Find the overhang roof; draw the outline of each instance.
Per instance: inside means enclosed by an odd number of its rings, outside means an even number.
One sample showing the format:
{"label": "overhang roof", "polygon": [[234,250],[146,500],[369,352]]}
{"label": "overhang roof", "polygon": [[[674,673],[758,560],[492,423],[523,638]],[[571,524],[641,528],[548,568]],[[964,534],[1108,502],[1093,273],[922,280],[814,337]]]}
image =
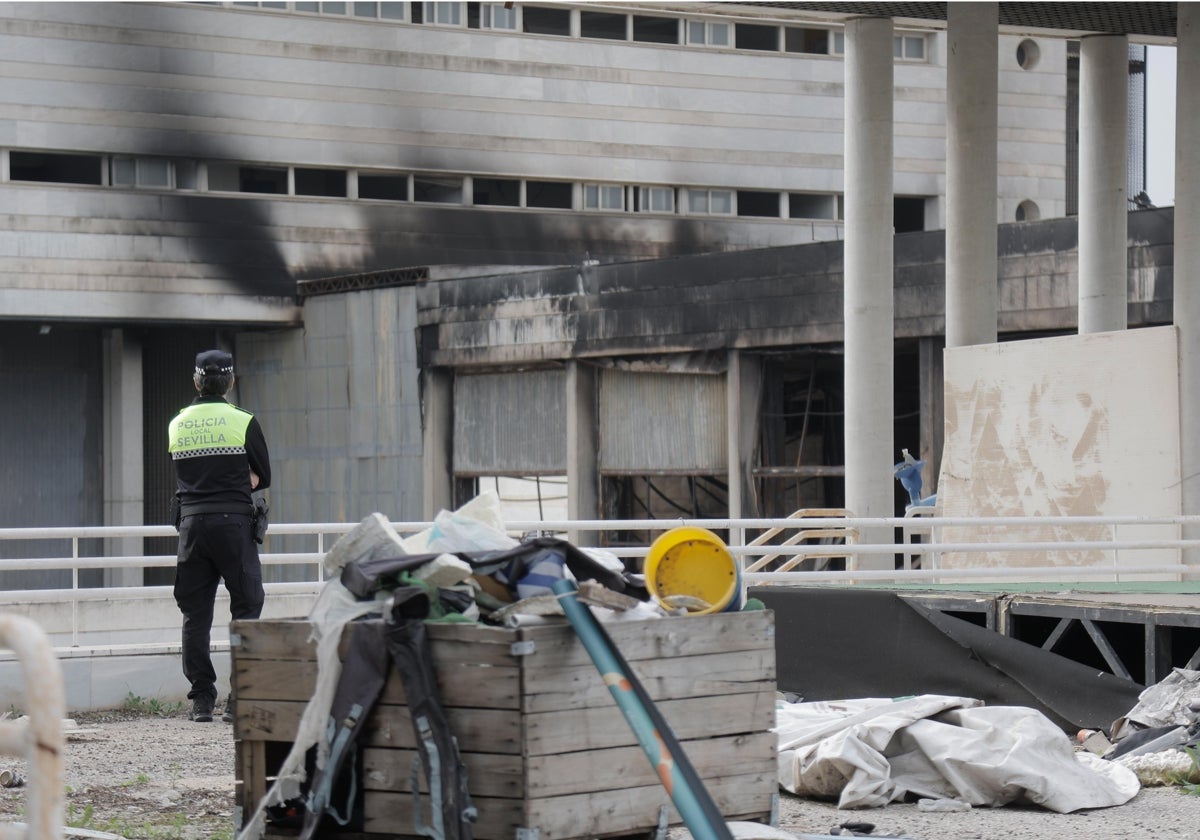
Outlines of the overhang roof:
{"label": "overhang roof", "polygon": [[[1000,30],[1007,32],[1037,32],[1072,38],[1093,34],[1123,34],[1136,42],[1174,44],[1176,36],[1176,2],[999,2]],[[773,2],[769,3],[738,3],[739,6],[811,14],[832,19],[868,16],[881,16],[918,23],[945,25],[948,3],[896,2]]]}

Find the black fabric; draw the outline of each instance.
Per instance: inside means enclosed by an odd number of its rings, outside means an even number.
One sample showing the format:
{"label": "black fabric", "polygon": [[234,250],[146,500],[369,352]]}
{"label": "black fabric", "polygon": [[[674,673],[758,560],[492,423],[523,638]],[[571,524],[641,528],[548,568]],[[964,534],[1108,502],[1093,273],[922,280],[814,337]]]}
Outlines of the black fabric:
{"label": "black fabric", "polygon": [[359,771],[358,742],[364,733],[367,717],[375,706],[387,680],[390,665],[383,620],[366,620],[353,623],[349,645],[327,723],[326,739],[330,746],[329,756],[324,767],[315,771],[311,776],[300,840],[317,837],[330,809],[341,816],[341,822],[348,828],[361,827],[362,803],[361,772],[356,785],[352,777],[344,772],[348,766]]}
{"label": "black fabric", "polygon": [[1036,708],[1070,734],[1081,728],[1106,730],[1136,704],[1142,687],[1135,683],[901,598],[895,592],[844,589],[756,587],[749,592],[776,613],[777,687],[810,701],[937,694],[977,698],[989,704]]}
{"label": "black fabric", "polygon": [[[541,537],[520,544],[513,549],[478,552],[451,552],[457,557],[468,563],[477,574],[501,572],[508,581],[514,582],[523,576],[524,571],[549,553],[560,553],[565,559],[565,563],[577,580],[594,580],[607,588],[645,601],[649,599],[648,591],[627,573],[614,571],[565,540],[548,537]],[[343,585],[358,598],[367,598],[377,591],[395,584],[397,574],[417,567],[440,555],[439,553],[373,558],[354,561],[343,567],[340,578]]]}
{"label": "black fabric", "polygon": [[423,586],[415,585],[394,588],[388,619],[368,618],[354,623],[349,648],[330,711],[326,734],[331,754],[323,769],[312,774],[300,840],[323,836],[320,827],[330,821],[329,809],[341,814],[341,822],[348,830],[361,820],[361,783],[356,786],[350,777],[359,763],[356,744],[365,732],[364,723],[379,699],[391,665],[396,669],[403,686],[427,793],[418,800],[419,785],[414,772],[414,826],[396,826],[396,833],[425,836],[437,840],[472,840],[471,826],[477,815],[470,801],[466,770],[440,699],[425,622],[431,611],[430,593]]}
{"label": "black fabric", "polygon": [[424,619],[429,613],[429,601],[422,590],[412,587],[393,592],[394,609],[386,630],[387,650],[401,678],[428,795],[426,805],[416,796],[417,786],[414,778],[414,832],[437,840],[472,840],[472,824],[478,816],[470,801],[466,771],[438,692]]}
{"label": "black fabric", "polygon": [[215,597],[219,580],[223,579],[230,596],[230,612],[234,620],[259,618],[264,600],[261,565],[253,539],[251,517],[245,514],[219,513],[188,516],[181,519],[173,595],[182,614],[182,662],[184,675],[190,683],[189,699],[204,697],[216,703],[215,673],[210,656],[210,641]]}

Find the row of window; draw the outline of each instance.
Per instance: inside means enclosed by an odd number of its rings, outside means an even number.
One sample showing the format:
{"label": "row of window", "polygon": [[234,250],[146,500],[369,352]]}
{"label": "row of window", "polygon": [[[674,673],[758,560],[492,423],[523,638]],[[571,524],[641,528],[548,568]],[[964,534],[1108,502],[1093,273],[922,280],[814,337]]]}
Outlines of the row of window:
{"label": "row of window", "polygon": [[[560,8],[510,3],[452,2],[317,2],[272,0],[211,2],[201,5],[221,5],[451,27],[498,30],[565,37],[816,55],[844,55],[844,32],[838,28],[810,27],[672,17],[593,10]],[[919,33],[901,33],[893,37],[893,58],[903,61],[926,62],[926,35]]]}
{"label": "row of window", "polygon": [[498,207],[699,215],[834,220],[842,218],[840,195],[725,188],[614,184],[484,176],[340,169],[64,153],[13,150],[7,153],[7,179],[14,182],[60,183],[154,189],[169,189]]}

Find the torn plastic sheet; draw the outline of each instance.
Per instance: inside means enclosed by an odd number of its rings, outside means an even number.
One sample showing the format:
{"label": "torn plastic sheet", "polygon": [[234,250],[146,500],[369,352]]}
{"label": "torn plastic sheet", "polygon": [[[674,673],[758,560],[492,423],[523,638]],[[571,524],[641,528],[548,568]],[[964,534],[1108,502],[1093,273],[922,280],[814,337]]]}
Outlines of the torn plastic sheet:
{"label": "torn plastic sheet", "polygon": [[1037,710],[1020,707],[988,707],[975,699],[934,694],[896,700],[872,698],[836,702],[780,703],[777,709],[779,783],[784,789],[801,796],[836,800],[840,809],[880,807],[911,797],[960,800],[976,807],[1017,803],[1037,805],[1059,813],[1124,804],[1135,796],[1141,787],[1133,771],[1085,752],[1076,753],[1067,735]]}
{"label": "torn plastic sheet", "polygon": [[1187,726],[1193,723],[1193,715],[1189,714],[1188,703],[1200,701],[1200,671],[1175,667],[1168,676],[1141,692],[1135,705],[1112,725],[1111,739],[1115,741],[1124,738],[1134,731],[1175,725]]}

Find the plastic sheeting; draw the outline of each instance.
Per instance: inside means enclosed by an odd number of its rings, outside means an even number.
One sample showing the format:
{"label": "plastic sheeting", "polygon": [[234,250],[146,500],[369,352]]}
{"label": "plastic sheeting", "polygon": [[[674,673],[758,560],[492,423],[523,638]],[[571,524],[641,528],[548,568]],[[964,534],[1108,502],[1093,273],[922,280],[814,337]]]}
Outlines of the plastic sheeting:
{"label": "plastic sheeting", "polygon": [[973,806],[1000,806],[1010,803],[1035,804],[1059,813],[1125,804],[1141,789],[1136,775],[1126,768],[1084,752],[1076,753],[1068,737],[1039,711],[1021,707],[986,707],[977,699],[937,695],[924,695],[896,700],[873,698],[832,702],[781,704],[777,710],[780,786],[797,795],[836,800],[839,808],[871,808],[912,797],[957,799]]}
{"label": "plastic sheeting", "polygon": [[778,687],[809,701],[934,694],[976,698],[991,706],[1016,706],[1037,709],[1071,735],[1081,728],[1105,730],[1136,703],[1142,686],[1032,645],[928,608],[888,591],[818,587],[753,587],[749,594],[760,599],[776,614]]}

